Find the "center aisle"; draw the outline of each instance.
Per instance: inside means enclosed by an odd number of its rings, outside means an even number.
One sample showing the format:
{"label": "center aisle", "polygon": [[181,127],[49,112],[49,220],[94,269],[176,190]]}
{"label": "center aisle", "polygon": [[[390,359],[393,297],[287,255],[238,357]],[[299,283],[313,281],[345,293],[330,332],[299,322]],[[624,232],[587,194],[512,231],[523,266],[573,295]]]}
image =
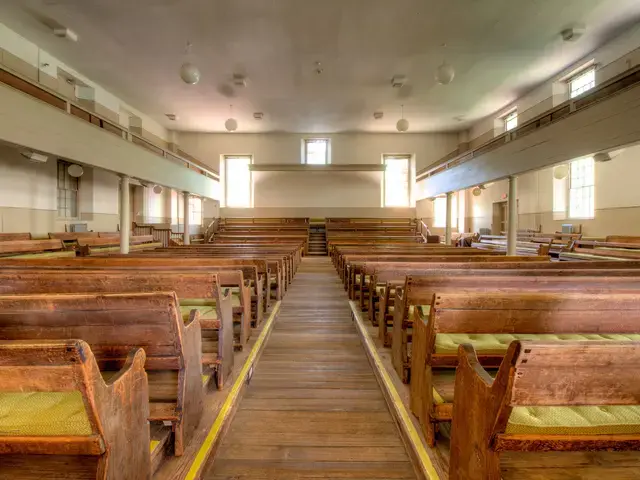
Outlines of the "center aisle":
{"label": "center aisle", "polygon": [[394,421],[388,409],[351,318],[347,296],[328,257],[305,257],[282,303],[277,321],[213,465],[203,478],[210,479],[238,479],[253,478],[281,480],[308,478],[415,479],[415,474]]}

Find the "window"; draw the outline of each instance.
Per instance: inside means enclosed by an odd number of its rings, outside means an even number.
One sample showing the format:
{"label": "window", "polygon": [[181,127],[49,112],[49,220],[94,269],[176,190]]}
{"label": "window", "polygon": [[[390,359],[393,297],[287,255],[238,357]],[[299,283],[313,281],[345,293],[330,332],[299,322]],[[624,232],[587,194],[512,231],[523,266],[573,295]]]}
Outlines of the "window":
{"label": "window", "polygon": [[[446,228],[446,197],[436,197],[434,203],[434,222],[433,226],[437,228]],[[457,225],[456,218],[457,220],[457,197],[455,194],[452,198],[452,202],[451,221],[452,228],[455,228]]]}
{"label": "window", "polygon": [[593,218],[595,210],[594,193],[595,174],[594,169],[594,159],[590,157],[571,162],[570,173],[570,187],[569,202],[570,218]]}
{"label": "window", "polygon": [[202,199],[198,197],[190,197],[189,202],[189,225],[202,225],[203,221],[202,203]]}
{"label": "window", "polygon": [[180,225],[183,221],[183,197],[182,193],[172,189],[171,194],[171,225]]}
{"label": "window", "polygon": [[252,187],[251,183],[252,179],[250,168],[252,161],[251,156],[225,156],[225,198],[227,207],[251,208],[251,201]]}
{"label": "window", "polygon": [[383,159],[385,167],[384,176],[384,207],[408,207],[410,203],[410,156],[405,155],[401,156],[395,155],[385,155]]}
{"label": "window", "polygon": [[305,139],[304,141],[303,164],[316,165],[330,164],[329,152],[330,148],[328,139]]}
{"label": "window", "polygon": [[574,98],[591,89],[595,86],[595,67],[593,67],[579,73],[573,77],[569,80],[570,90],[570,98]]}
{"label": "window", "polygon": [[514,110],[514,111],[508,114],[504,117],[504,126],[505,132],[507,132],[517,127],[518,123],[518,115],[517,110]]}
{"label": "window", "polygon": [[59,218],[78,218],[78,201],[79,181],[79,177],[72,177],[68,172],[68,167],[72,164],[58,159],[57,168],[57,206]]}

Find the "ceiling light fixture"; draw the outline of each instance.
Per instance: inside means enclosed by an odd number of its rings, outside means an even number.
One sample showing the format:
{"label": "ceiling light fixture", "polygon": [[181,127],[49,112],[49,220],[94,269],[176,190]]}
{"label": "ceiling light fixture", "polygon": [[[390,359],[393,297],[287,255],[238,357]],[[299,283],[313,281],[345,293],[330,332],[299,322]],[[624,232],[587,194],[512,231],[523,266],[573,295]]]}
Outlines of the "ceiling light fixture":
{"label": "ceiling light fixture", "polygon": [[78,178],[82,176],[84,172],[83,167],[77,164],[72,164],[68,166],[67,171],[70,176],[76,178]]}
{"label": "ceiling light fixture", "polygon": [[403,105],[401,105],[402,118],[398,121],[396,125],[397,131],[403,133],[409,130],[409,122],[404,117],[403,109]]}
{"label": "ceiling light fixture", "polygon": [[230,118],[227,119],[225,123],[225,127],[228,132],[232,132],[236,131],[238,127],[238,123],[236,119],[234,118],[233,117],[233,105],[230,105]]}
{"label": "ceiling light fixture", "polygon": [[183,81],[188,84],[193,85],[197,84],[200,80],[201,74],[199,68],[188,60],[191,53],[192,44],[188,41],[185,52],[187,59],[180,67],[180,76]]}
{"label": "ceiling light fixture", "polygon": [[569,166],[566,164],[562,164],[564,165],[559,165],[553,168],[553,177],[558,180],[561,180],[566,178],[569,174]]}
{"label": "ceiling light fixture", "polygon": [[[446,85],[450,84],[453,80],[455,76],[455,72],[454,67],[446,62],[444,59],[443,62],[437,69],[435,75],[435,79],[438,83],[442,85]],[[445,48],[447,44],[442,44],[442,47]]]}
{"label": "ceiling light fixture", "polygon": [[374,119],[379,120],[383,118],[384,114],[382,111],[377,111],[373,113],[373,115]]}
{"label": "ceiling light fixture", "polygon": [[253,117],[257,120],[262,120],[264,116],[263,112],[254,112]]}

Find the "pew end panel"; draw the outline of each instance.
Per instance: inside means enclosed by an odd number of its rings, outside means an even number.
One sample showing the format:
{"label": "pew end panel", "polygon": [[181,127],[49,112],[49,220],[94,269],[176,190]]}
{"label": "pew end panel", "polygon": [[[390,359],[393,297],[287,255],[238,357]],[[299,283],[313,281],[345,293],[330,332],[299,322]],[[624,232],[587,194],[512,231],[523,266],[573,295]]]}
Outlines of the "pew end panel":
{"label": "pew end panel", "polygon": [[458,350],[458,372],[456,376],[454,409],[451,444],[450,479],[473,479],[500,478],[500,453],[506,451],[539,452],[549,451],[564,452],[584,451],[588,452],[638,450],[640,446],[640,385],[637,380],[640,345],[638,341],[613,342],[585,341],[559,342],[513,341],[494,380],[483,368],[472,345],[461,345]]}
{"label": "pew end panel", "polygon": [[[6,403],[13,396],[25,397],[20,402],[23,418],[8,416],[3,422],[15,422],[13,427],[1,429],[15,434],[0,435],[0,475],[4,478],[34,478],[47,475],[54,464],[58,470],[62,464],[70,479],[75,476],[109,480],[126,478],[147,479],[151,477],[148,391],[144,352],[141,348],[130,351],[121,369],[105,383],[89,345],[81,340],[39,341],[0,342],[0,395]],[[47,408],[59,408],[60,415],[53,417]]]}

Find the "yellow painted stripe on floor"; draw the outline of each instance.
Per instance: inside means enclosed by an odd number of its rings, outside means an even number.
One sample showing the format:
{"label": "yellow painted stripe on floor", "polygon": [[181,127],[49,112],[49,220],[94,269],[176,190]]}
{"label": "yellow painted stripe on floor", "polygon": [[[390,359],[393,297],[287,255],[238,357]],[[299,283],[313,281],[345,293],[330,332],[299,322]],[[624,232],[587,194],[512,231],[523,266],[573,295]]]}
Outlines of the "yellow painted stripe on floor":
{"label": "yellow painted stripe on floor", "polygon": [[222,426],[229,415],[239,395],[240,389],[247,378],[251,367],[254,363],[261,348],[272,327],[280,307],[281,302],[277,301],[258,338],[244,364],[232,388],[214,422],[207,436],[201,446],[184,480],[195,480],[199,478],[203,467],[211,452],[213,445],[221,433]]}
{"label": "yellow painted stripe on floor", "polygon": [[351,308],[355,318],[355,322],[365,343],[365,347],[373,359],[375,366],[381,374],[382,380],[390,394],[394,405],[406,430],[420,462],[422,471],[429,480],[441,480],[434,467],[423,443],[415,427],[403,402],[392,381],[362,320],[359,309],[355,302],[350,301]]}
{"label": "yellow painted stripe on floor", "polygon": [[151,440],[150,443],[150,453],[153,453],[160,443],[158,440]]}

